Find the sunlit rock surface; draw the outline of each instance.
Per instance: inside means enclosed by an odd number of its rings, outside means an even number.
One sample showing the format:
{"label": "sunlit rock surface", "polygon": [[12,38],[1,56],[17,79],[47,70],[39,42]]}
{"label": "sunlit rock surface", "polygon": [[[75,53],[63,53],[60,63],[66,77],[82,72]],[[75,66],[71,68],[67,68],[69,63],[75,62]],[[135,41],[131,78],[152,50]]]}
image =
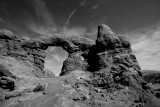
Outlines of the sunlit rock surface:
{"label": "sunlit rock surface", "polygon": [[[159,97],[152,92],[156,91],[151,87],[148,84],[142,77],[141,70],[135,56],[132,51],[129,41],[124,37],[116,34],[107,26],[103,24],[98,26],[98,32],[96,41],[91,40],[80,36],[69,35],[63,34],[54,34],[44,35],[37,39],[29,40],[21,39],[15,36],[12,32],[5,30],[0,30],[0,99],[0,107],[159,107],[160,103]],[[68,58],[64,61],[63,65],[62,70],[59,77],[55,77],[49,72],[44,72],[44,60],[46,56],[45,50],[49,47],[47,46],[60,46],[69,53]]]}

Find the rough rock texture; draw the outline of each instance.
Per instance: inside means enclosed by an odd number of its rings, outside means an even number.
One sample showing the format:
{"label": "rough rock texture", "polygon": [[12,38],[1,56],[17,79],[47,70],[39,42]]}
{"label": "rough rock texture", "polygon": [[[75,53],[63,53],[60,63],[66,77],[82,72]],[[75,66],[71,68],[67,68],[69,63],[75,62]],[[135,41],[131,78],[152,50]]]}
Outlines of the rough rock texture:
{"label": "rough rock texture", "polygon": [[156,83],[160,84],[160,71],[148,70],[144,70],[142,71],[143,79],[149,83],[151,83],[156,84]]}
{"label": "rough rock texture", "polygon": [[[142,79],[142,75],[140,71],[140,66],[139,66],[135,56],[132,52],[130,44],[126,38],[122,36],[115,34],[108,26],[101,24],[103,25],[98,26],[98,33],[96,41],[91,40],[79,36],[60,34],[53,34],[41,36],[39,39],[32,40],[28,40],[18,39],[10,32],[6,31],[1,31],[0,36],[2,47],[8,47],[6,48],[1,48],[2,64],[0,71],[0,87],[2,88],[0,96],[1,101],[0,103],[2,107],[70,107],[159,107],[160,103],[159,95],[152,94],[152,89],[148,86],[147,82]],[[45,51],[49,46],[60,46],[69,53],[68,58],[64,61],[60,77],[50,78],[40,78],[45,76],[45,72],[43,71],[44,65]],[[15,68],[11,67],[10,65],[19,65],[23,67]],[[13,59],[7,63],[3,64],[3,62],[7,61],[5,58]],[[25,80],[27,79],[22,75],[28,75],[29,79]],[[19,77],[24,77],[24,82],[18,82],[23,80]],[[22,69],[20,72],[20,68]],[[29,69],[26,68],[33,68]]]}
{"label": "rough rock texture", "polygon": [[143,70],[142,72],[142,76],[144,80],[148,82],[148,84],[147,84],[151,91],[150,90],[151,94],[152,94],[156,96],[158,98],[160,98],[160,71],[150,70]]}
{"label": "rough rock texture", "polygon": [[[1,60],[2,62],[0,63],[3,63],[3,61],[7,61],[11,63],[16,64],[15,61],[16,63],[16,61],[20,63],[19,61],[21,61],[26,65],[24,66],[28,66],[31,70],[28,70],[30,71],[25,73],[28,73],[30,72],[30,75],[33,75],[37,77],[43,77],[43,71],[42,73],[44,66],[44,64],[45,52],[40,49],[37,48],[33,49],[30,47],[23,46],[23,40],[19,39],[15,36],[9,31],[5,30],[1,30],[0,33],[0,50]],[[11,57],[12,59],[13,60],[9,61],[6,59],[4,58],[8,58]]]}

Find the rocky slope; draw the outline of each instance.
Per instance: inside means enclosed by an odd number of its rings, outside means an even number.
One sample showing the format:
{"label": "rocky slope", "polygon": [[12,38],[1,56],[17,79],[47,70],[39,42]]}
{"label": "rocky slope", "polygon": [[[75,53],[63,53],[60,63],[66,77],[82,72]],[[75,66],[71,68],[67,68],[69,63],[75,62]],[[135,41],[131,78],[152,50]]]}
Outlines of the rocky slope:
{"label": "rocky slope", "polygon": [[143,79],[149,83],[151,83],[156,84],[156,83],[160,84],[160,71],[150,70],[144,70],[142,71],[143,77]]}
{"label": "rocky slope", "polygon": [[148,84],[147,84],[150,89],[152,93],[153,94],[158,98],[160,98],[160,71],[152,70],[143,70],[142,72],[142,76],[144,80],[148,82]]}
{"label": "rocky slope", "polygon": [[[153,90],[148,86],[146,81],[143,80],[139,65],[136,59],[135,55],[133,55],[129,41],[125,37],[115,34],[108,26],[101,24],[103,25],[98,26],[98,32],[96,41],[91,40],[80,36],[69,35],[63,34],[56,34],[44,35],[37,39],[32,40],[28,40],[20,39],[14,36],[12,32],[5,30],[0,30],[0,42],[1,46],[0,51],[0,61],[1,65],[0,72],[0,91],[1,93],[0,97],[1,101],[0,103],[2,107],[157,107],[160,105],[159,98],[152,93]],[[53,76],[43,71],[44,65],[45,51],[49,46],[60,46],[69,53],[68,58],[64,61],[63,65],[62,70],[59,77],[49,78]]]}

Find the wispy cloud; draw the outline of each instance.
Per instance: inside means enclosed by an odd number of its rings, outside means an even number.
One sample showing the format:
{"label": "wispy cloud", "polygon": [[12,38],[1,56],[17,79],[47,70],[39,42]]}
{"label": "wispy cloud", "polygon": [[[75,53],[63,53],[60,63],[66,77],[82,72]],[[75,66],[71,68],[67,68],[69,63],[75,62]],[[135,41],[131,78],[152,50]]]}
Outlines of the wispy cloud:
{"label": "wispy cloud", "polygon": [[57,30],[56,24],[54,23],[54,19],[53,15],[48,9],[44,1],[45,0],[33,0],[32,4],[36,12],[37,17],[41,20],[41,23],[36,22],[34,21],[28,20],[28,22],[26,24],[31,31],[32,29],[32,31],[40,34],[45,33],[47,33],[56,32]]}
{"label": "wispy cloud", "polygon": [[47,49],[46,54],[47,52],[47,57],[45,59],[45,69],[51,70],[57,77],[61,71],[62,65],[63,65],[63,61],[67,58],[68,53],[61,48],[55,47],[51,47]]}
{"label": "wispy cloud", "polygon": [[22,39],[26,40],[30,40],[32,39],[27,36],[23,36]]}
{"label": "wispy cloud", "polygon": [[91,28],[91,29],[87,31],[86,36],[86,37],[91,39],[96,40],[97,36],[97,28]]}
{"label": "wispy cloud", "polygon": [[144,29],[139,30],[135,32],[129,33],[127,34],[130,39],[132,43],[132,47],[133,51],[136,55],[138,61],[142,69],[153,70],[160,70],[160,47],[159,49],[160,45],[160,25],[156,26]]}
{"label": "wispy cloud", "polygon": [[92,7],[93,11],[94,10],[98,8],[98,4],[94,5]]}
{"label": "wispy cloud", "polygon": [[43,34],[56,32],[57,28],[53,26],[50,26],[38,24],[31,21],[30,23],[30,21],[26,23],[26,24],[30,30],[31,29],[34,33],[35,32],[39,34]]}
{"label": "wispy cloud", "polygon": [[107,0],[100,0],[102,1],[97,1],[93,6],[92,4],[91,9],[95,10],[96,9],[102,5],[106,3],[104,2],[107,2]]}
{"label": "wispy cloud", "polygon": [[57,63],[62,65],[62,64],[64,60],[65,58],[66,60],[66,56],[61,55],[57,54],[53,54],[52,56],[53,58]]}
{"label": "wispy cloud", "polygon": [[49,50],[51,52],[55,50],[57,48],[53,47],[50,47]]}
{"label": "wispy cloud", "polygon": [[7,2],[2,2],[2,4],[0,4],[0,10],[4,15],[4,17],[5,15],[7,19],[10,18],[11,18],[11,16],[8,11],[8,6]]}
{"label": "wispy cloud", "polygon": [[80,6],[84,6],[87,2],[87,0],[81,0],[80,5]]}
{"label": "wispy cloud", "polygon": [[61,70],[62,66],[60,65],[55,64],[55,61],[53,60],[46,60],[45,63],[45,69],[51,70],[55,75],[55,76],[59,76],[59,74]]}
{"label": "wispy cloud", "polygon": [[66,31],[64,32],[70,35],[81,35],[82,36],[86,34],[87,32],[87,28],[85,27],[77,26],[79,27],[74,27],[69,29]]}
{"label": "wispy cloud", "polygon": [[45,2],[42,0],[34,0],[33,4],[34,3],[33,5],[36,11],[37,16],[44,18],[43,19],[44,22],[45,20],[45,24],[50,25],[54,25],[54,17],[53,16],[47,8]]}
{"label": "wispy cloud", "polygon": [[95,40],[97,36],[97,29],[93,28],[90,28],[82,26],[74,26],[74,27],[67,29],[64,33],[68,34],[69,35],[74,35],[81,36]]}
{"label": "wispy cloud", "polygon": [[4,21],[0,16],[0,22],[3,22]]}
{"label": "wispy cloud", "polygon": [[69,24],[70,26],[70,21],[74,14],[76,13],[77,9],[74,9],[69,15],[64,25],[64,31],[67,31]]}

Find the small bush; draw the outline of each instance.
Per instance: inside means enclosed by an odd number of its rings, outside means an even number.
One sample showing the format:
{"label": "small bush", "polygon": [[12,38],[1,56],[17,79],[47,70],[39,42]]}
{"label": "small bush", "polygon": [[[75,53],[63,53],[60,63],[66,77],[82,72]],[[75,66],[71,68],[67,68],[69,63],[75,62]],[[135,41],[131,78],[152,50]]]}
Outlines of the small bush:
{"label": "small bush", "polygon": [[42,86],[41,84],[36,85],[38,86],[33,90],[35,92],[44,91],[45,87],[46,86]]}

